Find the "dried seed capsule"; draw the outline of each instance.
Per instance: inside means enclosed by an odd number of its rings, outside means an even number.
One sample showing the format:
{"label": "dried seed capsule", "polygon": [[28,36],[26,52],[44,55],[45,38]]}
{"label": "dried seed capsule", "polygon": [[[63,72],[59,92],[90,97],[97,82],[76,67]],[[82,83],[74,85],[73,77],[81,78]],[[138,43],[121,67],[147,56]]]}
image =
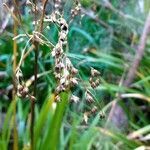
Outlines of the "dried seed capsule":
{"label": "dried seed capsule", "polygon": [[94,83],[93,82],[93,78],[91,76],[89,79],[90,84]]}
{"label": "dried seed capsule", "polygon": [[70,84],[70,83],[67,79],[64,85],[65,89],[68,89]]}
{"label": "dried seed capsule", "polygon": [[60,84],[63,85],[65,84],[66,80],[66,78],[62,77],[60,80]]}
{"label": "dried seed capsule", "polygon": [[79,72],[78,71],[76,68],[72,67],[71,70],[71,74],[75,75]]}
{"label": "dried seed capsule", "polygon": [[56,64],[55,69],[56,73],[57,72],[63,71],[61,70],[64,68],[64,64],[60,62],[61,63]]}
{"label": "dried seed capsule", "polygon": [[31,95],[27,96],[29,97],[31,101],[35,101],[37,99],[33,96]]}
{"label": "dried seed capsule", "polygon": [[99,113],[100,119],[104,119],[106,117],[104,112],[100,111],[102,112]]}
{"label": "dried seed capsule", "polygon": [[65,91],[65,87],[63,85],[59,85],[56,89],[56,93],[58,94]]}
{"label": "dried seed capsule", "polygon": [[86,125],[88,123],[88,119],[89,113],[87,112],[85,112],[83,116],[83,120]]}
{"label": "dried seed capsule", "polygon": [[89,103],[93,103],[94,101],[94,100],[90,93],[88,92],[86,92],[85,95],[86,101]]}
{"label": "dried seed capsule", "polygon": [[68,26],[65,19],[63,18],[59,18],[58,22],[60,25],[61,26],[66,25],[68,28]]}
{"label": "dried seed capsule", "polygon": [[66,58],[66,65],[68,70],[70,70],[72,68],[72,64],[69,58]]}
{"label": "dried seed capsule", "polygon": [[59,36],[59,40],[63,41],[61,42],[65,41],[66,37],[67,36],[65,32],[60,32]]}
{"label": "dried seed capsule", "polygon": [[61,79],[61,74],[59,73],[54,73],[56,79],[59,80]]}
{"label": "dried seed capsule", "polygon": [[78,97],[74,95],[72,95],[70,100],[73,102],[77,103],[78,101],[79,103],[79,97]]}
{"label": "dried seed capsule", "polygon": [[94,106],[91,111],[91,113],[96,113],[98,109],[96,106]]}
{"label": "dried seed capsule", "polygon": [[95,83],[96,87],[100,85],[100,80],[98,79],[96,79]]}
{"label": "dried seed capsule", "polygon": [[93,82],[92,81],[91,86],[93,89],[97,87],[96,86],[95,82]]}
{"label": "dried seed capsule", "polygon": [[57,48],[59,49],[56,49],[55,53],[57,58],[58,57],[63,53],[63,52],[62,48]]}
{"label": "dried seed capsule", "polygon": [[26,5],[32,6],[32,2],[31,4],[30,0],[27,0],[26,3]]}
{"label": "dried seed capsule", "polygon": [[19,91],[17,91],[17,95],[18,97],[22,97]]}
{"label": "dried seed capsule", "polygon": [[26,87],[25,87],[19,92],[21,95],[21,97],[26,98],[29,92],[29,89]]}
{"label": "dried seed capsule", "polygon": [[70,81],[71,85],[76,86],[74,85],[78,85],[78,81],[77,78],[71,78]]}
{"label": "dried seed capsule", "polygon": [[101,75],[99,74],[101,73],[97,70],[93,68],[91,68],[91,76],[94,77]]}
{"label": "dried seed capsule", "polygon": [[26,93],[30,92],[28,91],[30,90],[26,87],[24,87],[23,91]]}
{"label": "dried seed capsule", "polygon": [[61,102],[60,96],[58,94],[55,98],[55,102]]}
{"label": "dried seed capsule", "polygon": [[20,93],[22,91],[24,87],[23,86],[19,84],[17,87],[17,89]]}
{"label": "dried seed capsule", "polygon": [[61,30],[67,32],[68,28],[68,26],[69,25],[65,24],[61,26]]}

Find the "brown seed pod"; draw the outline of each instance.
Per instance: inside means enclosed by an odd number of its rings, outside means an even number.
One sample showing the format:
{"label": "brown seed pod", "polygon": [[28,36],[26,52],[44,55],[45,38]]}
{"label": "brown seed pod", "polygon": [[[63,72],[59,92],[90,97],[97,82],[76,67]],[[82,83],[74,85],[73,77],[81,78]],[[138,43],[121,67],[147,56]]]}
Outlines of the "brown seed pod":
{"label": "brown seed pod", "polygon": [[96,77],[100,75],[100,72],[97,70],[93,68],[91,68],[91,75],[92,77]]}
{"label": "brown seed pod", "polygon": [[98,79],[96,79],[95,83],[96,87],[100,85],[100,80]]}
{"label": "brown seed pod", "polygon": [[106,117],[104,112],[101,111],[99,114],[100,119],[104,119]]}
{"label": "brown seed pod", "polygon": [[85,112],[83,115],[83,121],[86,125],[88,122],[89,116],[89,112]]}
{"label": "brown seed pod", "polygon": [[95,82],[93,82],[92,81],[91,86],[93,89],[97,87],[96,86]]}
{"label": "brown seed pod", "polygon": [[95,114],[97,112],[98,108],[95,106],[94,106],[91,111],[91,113]]}
{"label": "brown seed pod", "polygon": [[79,101],[79,97],[75,96],[76,95],[72,95],[70,101],[73,102],[78,103]]}
{"label": "brown seed pod", "polygon": [[85,96],[87,102],[89,103],[93,103],[94,101],[93,97],[91,95],[88,91],[86,91]]}
{"label": "brown seed pod", "polygon": [[76,68],[72,67],[71,70],[71,74],[75,75],[79,72],[78,71]]}
{"label": "brown seed pod", "polygon": [[71,77],[70,82],[72,86],[78,85],[78,81],[77,78],[72,78]]}
{"label": "brown seed pod", "polygon": [[61,102],[60,96],[58,95],[56,95],[55,100],[55,102]]}
{"label": "brown seed pod", "polygon": [[58,72],[63,71],[61,70],[65,67],[63,63],[59,62],[61,63],[56,64],[55,67],[55,71]]}
{"label": "brown seed pod", "polygon": [[59,85],[56,89],[56,91],[55,89],[56,94],[60,94],[60,93],[65,91],[65,87],[63,85]]}
{"label": "brown seed pod", "polygon": [[91,76],[89,79],[90,84],[94,83],[93,82],[93,78]]}
{"label": "brown seed pod", "polygon": [[17,87],[18,92],[21,92],[22,91],[24,87],[23,86],[19,84]]}

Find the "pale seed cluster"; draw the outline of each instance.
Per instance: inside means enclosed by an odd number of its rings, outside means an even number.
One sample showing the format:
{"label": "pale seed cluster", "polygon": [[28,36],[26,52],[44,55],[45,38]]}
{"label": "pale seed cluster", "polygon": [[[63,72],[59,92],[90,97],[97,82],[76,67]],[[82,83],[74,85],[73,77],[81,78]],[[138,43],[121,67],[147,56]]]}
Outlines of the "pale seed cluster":
{"label": "pale seed cluster", "polygon": [[91,68],[91,76],[89,80],[90,84],[93,89],[99,86],[100,82],[99,75],[100,77],[100,72],[93,68]]}
{"label": "pale seed cluster", "polygon": [[78,103],[80,99],[78,99],[80,98],[72,94],[71,98],[70,99],[71,102]]}
{"label": "pale seed cluster", "polygon": [[[91,75],[89,81],[92,88],[94,89],[99,86],[100,82],[99,78],[100,74],[101,73],[97,70],[93,68],[91,68]],[[95,114],[98,110],[98,108],[94,105],[92,109],[91,110],[84,113],[83,118],[84,123],[86,123],[87,125],[88,119],[90,116],[90,115]],[[86,90],[85,94],[85,98],[87,103],[93,105],[94,101],[94,100],[93,96],[89,90]]]}
{"label": "pale seed cluster", "polygon": [[[67,44],[68,24],[64,18],[61,16],[63,16],[61,11],[62,5],[62,0],[55,0],[54,3],[54,11],[49,15],[45,15],[43,19],[45,23],[46,22],[52,22],[59,26],[60,30],[59,31],[59,37],[58,41],[56,45],[53,49],[51,53],[51,54],[54,59],[55,64],[54,67],[54,75],[57,81],[57,86],[55,90],[55,101],[58,102],[60,101],[60,93],[68,90],[72,87],[78,85],[78,79],[76,76],[78,72],[78,70],[74,67],[69,58],[65,55],[64,50]],[[24,98],[28,98],[31,100],[35,100],[35,97],[32,96],[29,92],[29,91],[28,87],[24,84],[23,83],[22,79],[21,79],[23,75],[22,76],[21,70],[18,69],[16,72],[16,79],[17,95],[20,97]],[[90,91],[86,89],[85,96],[86,102],[91,105],[92,105],[92,109],[91,110],[84,113],[83,118],[84,122],[87,124],[90,115],[95,114],[98,110],[98,108],[93,104],[94,102],[94,98]],[[97,88],[100,84],[100,78],[99,80],[100,72],[93,68],[91,68],[91,75],[89,79],[89,82],[92,88],[93,89]],[[81,5],[78,0],[76,2],[76,7],[71,10],[71,17],[73,18],[78,15],[78,14],[81,10]],[[43,8],[42,7],[38,7],[35,9],[35,5],[29,0],[27,0],[26,4],[31,7],[31,11],[35,14],[35,10],[40,14],[41,13]],[[78,103],[80,99],[76,96],[72,94],[71,98],[70,99],[71,102]],[[37,25],[39,24],[40,20],[36,20]],[[40,38],[40,40],[40,45],[42,42]],[[104,116],[101,113],[100,116]],[[38,35],[36,39],[38,40]]]}
{"label": "pale seed cluster", "polygon": [[71,17],[73,18],[78,15],[81,10],[81,5],[78,0],[77,2],[76,0],[76,7],[72,9],[71,10]]}
{"label": "pale seed cluster", "polygon": [[88,118],[89,120],[90,115],[95,114],[98,110],[99,109],[95,106],[89,111],[84,113],[83,116],[83,120],[86,125],[88,122]]}
{"label": "pale seed cluster", "polygon": [[[51,53],[54,58],[55,62],[54,74],[56,79],[57,79],[57,86],[55,91],[56,95],[56,101],[60,101],[60,97],[59,94],[78,84],[78,79],[75,77],[78,72],[78,70],[74,67],[69,58],[65,55],[64,50],[63,50],[67,43],[68,25],[65,19],[61,17],[58,19],[59,16],[56,16],[54,17],[57,18],[55,21],[59,26],[60,27],[59,36],[58,42],[54,48],[53,47],[52,53]],[[78,101],[73,95],[72,100],[74,100],[76,102]],[[58,15],[58,13],[56,14]]]}
{"label": "pale seed cluster", "polygon": [[86,101],[89,103],[93,103],[94,101],[94,100],[90,92],[88,91],[86,91],[85,94]]}
{"label": "pale seed cluster", "polygon": [[57,12],[60,12],[60,10],[62,6],[62,0],[55,0],[54,2],[55,14],[57,10]]}
{"label": "pale seed cluster", "polygon": [[20,69],[19,68],[16,72],[15,79],[16,88],[17,96],[23,98],[29,98],[31,100],[35,100],[35,97],[30,94],[29,91],[28,87],[25,85],[22,79],[23,77],[23,75]]}

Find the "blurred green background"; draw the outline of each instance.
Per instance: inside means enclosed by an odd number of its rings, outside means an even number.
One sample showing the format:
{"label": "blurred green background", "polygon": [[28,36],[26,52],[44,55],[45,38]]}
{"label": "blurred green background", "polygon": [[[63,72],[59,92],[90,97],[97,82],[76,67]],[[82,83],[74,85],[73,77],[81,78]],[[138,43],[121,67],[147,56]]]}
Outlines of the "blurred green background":
{"label": "blurred green background", "polygon": [[[56,109],[54,102],[54,91],[56,87],[56,81],[53,74],[54,67],[54,61],[51,55],[52,49],[45,45],[39,45],[38,73],[42,75],[38,78],[37,91],[38,94],[35,109],[35,123],[34,127],[35,135],[34,134],[35,149],[46,150],[56,149],[95,150],[130,150],[134,149],[145,150],[150,148],[150,97],[150,38],[148,38],[144,54],[136,75],[135,79],[130,89],[119,85],[120,81],[126,74],[134,58],[136,51],[143,29],[146,18],[150,9],[150,0],[110,0],[111,7],[107,7],[107,0],[81,0],[81,11],[73,20],[69,25],[68,42],[65,52],[75,66],[79,71],[78,76],[83,80],[72,91],[61,95],[62,102],[58,103]],[[13,58],[13,20],[9,13],[5,10],[0,2],[1,15],[0,20],[1,29],[0,36],[0,149],[12,149],[13,141],[12,133],[13,123],[13,115],[12,115],[14,103],[12,101],[12,80],[13,72],[12,68]],[[17,122],[19,149],[30,149],[30,132],[29,128],[30,122],[30,101],[27,99],[21,99],[17,97]],[[33,22],[34,16],[28,12],[31,9],[25,5],[25,1],[20,1],[18,7],[22,15],[23,27],[30,35],[34,29]],[[116,97],[116,93],[136,93],[138,97],[121,99],[118,104],[122,109],[114,114],[112,121],[107,124],[109,114],[112,102]],[[28,81],[33,76],[34,68],[34,52],[32,51],[26,59],[21,67],[23,74],[24,81]],[[95,98],[95,104],[98,109],[97,112],[91,115],[88,120],[88,124],[83,124],[84,113],[92,109],[94,105],[89,105],[85,100],[85,87],[90,89]],[[43,33],[44,36],[56,46],[58,39],[58,27],[54,24],[46,24]],[[90,66],[101,72],[101,81],[100,85],[96,90],[92,90],[89,83],[90,71]],[[74,1],[66,0],[63,5],[64,15],[65,19],[69,22],[70,18],[70,11],[74,6]],[[25,36],[17,39],[18,50],[17,61],[19,61],[20,55],[28,40]],[[77,95],[80,99],[79,103],[72,103],[68,100],[71,93]],[[18,34],[25,34],[21,27],[17,27]],[[50,3],[47,7],[47,13],[52,12]],[[7,2],[10,8],[13,7],[12,2]],[[33,83],[30,87],[30,91],[33,91]],[[147,98],[142,98],[138,95],[144,95]],[[98,114],[103,112],[104,118]],[[136,137],[130,137],[133,133]],[[5,23],[7,24],[3,30]]]}

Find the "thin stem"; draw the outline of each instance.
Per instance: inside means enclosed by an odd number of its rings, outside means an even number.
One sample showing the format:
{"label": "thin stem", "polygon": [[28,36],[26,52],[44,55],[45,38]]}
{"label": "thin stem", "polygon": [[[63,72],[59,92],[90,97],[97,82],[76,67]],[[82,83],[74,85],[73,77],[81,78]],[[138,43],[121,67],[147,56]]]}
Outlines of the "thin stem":
{"label": "thin stem", "polygon": [[[16,87],[15,83],[14,78],[15,73],[17,64],[17,44],[15,39],[13,42],[13,58],[14,56],[13,63],[13,86],[14,84],[13,89],[13,94],[12,92],[14,104],[13,113],[13,126],[14,124],[13,133],[13,139],[14,137],[13,148],[14,150],[18,150],[18,134],[17,130],[16,117]],[[14,24],[13,29],[14,36],[17,36],[17,22],[18,21],[14,20]],[[17,16],[17,12],[15,10],[14,15]]]}
{"label": "thin stem", "polygon": [[[36,37],[33,37],[33,44],[35,48],[35,55],[34,70],[34,80],[35,78],[34,85],[34,96],[36,99],[36,93],[37,81],[38,65],[38,61],[37,63],[38,59],[38,44],[35,40],[34,38]],[[34,112],[35,108],[35,101],[31,101],[31,123],[30,127],[31,139],[31,150],[34,150],[34,120],[35,116]],[[34,0],[33,1],[33,2],[35,5],[35,10],[34,10],[35,12],[34,17],[35,25],[35,29],[36,31],[37,21],[36,23],[37,19],[37,12],[36,8],[37,10],[36,2],[38,1]]]}
{"label": "thin stem", "polygon": [[42,14],[40,20],[40,25],[39,32],[41,33],[43,29],[43,25],[44,17],[46,9],[46,5],[48,1],[49,0],[45,0],[43,4],[43,9]]}
{"label": "thin stem", "polygon": [[143,57],[145,48],[146,47],[146,43],[147,41],[148,35],[150,32],[150,11],[149,13],[145,22],[145,23],[144,27],[143,32],[140,38],[140,42],[136,51],[135,58],[134,56],[134,61],[133,61],[127,74],[127,77],[125,81],[124,80],[124,85],[127,87],[129,87],[132,83],[134,79],[138,68]]}
{"label": "thin stem", "polygon": [[[36,99],[37,91],[37,82],[38,66],[38,59],[39,47],[39,43],[40,42],[36,41],[35,36],[34,34],[33,40],[33,44],[35,48],[35,56],[34,71],[34,96]],[[35,5],[35,17],[34,15],[35,19],[34,17],[35,21],[35,32],[36,30],[37,29],[39,30],[39,33],[42,33],[43,27],[43,22],[45,13],[46,5],[48,1],[49,0],[45,0],[44,4],[43,5],[43,10],[40,20],[41,20],[39,28],[37,28],[37,11],[36,8],[37,10],[37,5],[36,7],[37,1],[35,0],[33,1]],[[35,101],[31,101],[31,124],[30,128],[31,136],[31,150],[34,150],[34,120],[35,116],[34,118],[35,114],[34,116],[35,105]]]}
{"label": "thin stem", "polygon": [[[34,96],[36,99],[37,91],[37,81],[38,67],[38,50],[39,46],[37,42],[35,41],[34,40],[35,51],[35,55],[34,70]],[[30,128],[31,136],[31,150],[34,150],[34,120],[35,116],[34,112],[35,108],[35,101],[31,101],[31,124]]]}

